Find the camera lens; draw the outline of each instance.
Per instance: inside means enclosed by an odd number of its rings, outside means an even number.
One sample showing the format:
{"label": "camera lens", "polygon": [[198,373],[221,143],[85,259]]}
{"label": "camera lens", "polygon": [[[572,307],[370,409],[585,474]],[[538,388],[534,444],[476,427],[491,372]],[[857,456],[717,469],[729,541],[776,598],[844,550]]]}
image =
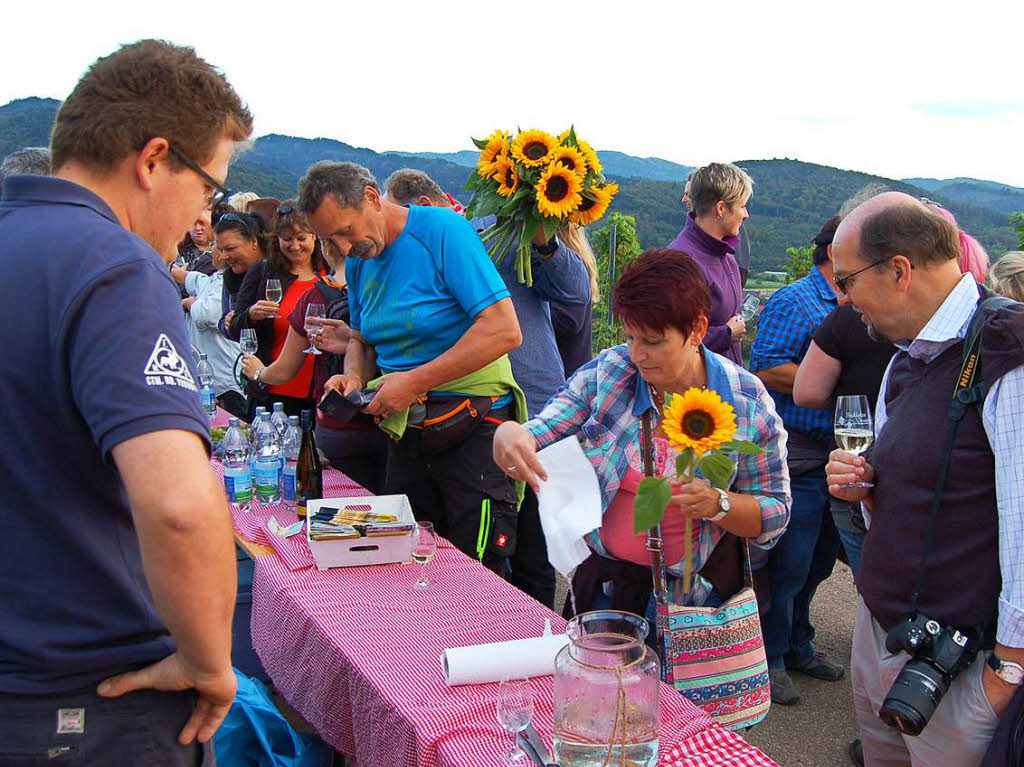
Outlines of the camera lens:
{"label": "camera lens", "polygon": [[879,717],[888,725],[896,728],[905,735],[917,736],[922,732],[949,686],[952,679],[926,661],[915,658],[906,663],[890,689],[879,711]]}

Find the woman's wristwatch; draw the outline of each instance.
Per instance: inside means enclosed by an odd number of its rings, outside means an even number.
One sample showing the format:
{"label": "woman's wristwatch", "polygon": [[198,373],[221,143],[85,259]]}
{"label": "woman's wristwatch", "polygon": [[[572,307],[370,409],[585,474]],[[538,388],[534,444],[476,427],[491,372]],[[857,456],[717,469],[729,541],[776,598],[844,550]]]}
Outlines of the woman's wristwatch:
{"label": "woman's wristwatch", "polygon": [[260,384],[262,375],[264,368],[260,368],[255,371],[253,377],[253,381],[258,384]]}
{"label": "woman's wristwatch", "polygon": [[718,488],[715,488],[719,494],[719,500],[718,504],[719,512],[713,516],[709,517],[707,521],[714,522],[718,522],[724,518],[728,514],[731,509],[731,502],[726,491]]}

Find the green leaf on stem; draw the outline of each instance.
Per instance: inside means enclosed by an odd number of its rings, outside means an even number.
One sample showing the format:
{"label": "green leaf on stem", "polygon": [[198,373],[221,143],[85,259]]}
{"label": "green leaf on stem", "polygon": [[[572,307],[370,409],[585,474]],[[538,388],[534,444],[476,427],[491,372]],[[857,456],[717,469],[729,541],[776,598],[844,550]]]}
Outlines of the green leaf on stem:
{"label": "green leaf on stem", "polygon": [[680,452],[676,459],[676,474],[678,479],[688,481],[693,479],[697,456],[693,448],[686,448]]}
{"label": "green leaf on stem", "polygon": [[654,527],[662,521],[665,510],[671,498],[671,489],[669,485],[664,479],[653,477],[645,477],[640,484],[634,500],[634,533],[639,533]]}
{"label": "green leaf on stem", "polygon": [[556,217],[546,216],[542,220],[542,225],[544,234],[546,241],[550,242],[557,232],[562,220]]}
{"label": "green leaf on stem", "polygon": [[731,478],[734,468],[733,460],[724,455],[713,453],[708,453],[703,456],[698,463],[698,467],[702,475],[716,488],[724,489]]}
{"label": "green leaf on stem", "polygon": [[764,452],[764,449],[752,442],[745,440],[733,440],[722,444],[716,451],[724,453],[734,452],[747,455],[756,455]]}
{"label": "green leaf on stem", "polygon": [[487,139],[476,139],[471,137],[471,139],[474,144],[478,149],[483,150],[487,145]]}

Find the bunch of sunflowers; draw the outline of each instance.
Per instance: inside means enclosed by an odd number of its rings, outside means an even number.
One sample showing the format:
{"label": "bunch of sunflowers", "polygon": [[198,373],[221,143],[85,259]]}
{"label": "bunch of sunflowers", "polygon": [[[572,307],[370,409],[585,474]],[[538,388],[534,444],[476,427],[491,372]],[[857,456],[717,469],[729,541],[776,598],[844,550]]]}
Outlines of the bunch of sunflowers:
{"label": "bunch of sunflowers", "polygon": [[540,230],[549,240],[566,221],[581,225],[592,224],[604,215],[618,189],[618,184],[606,182],[597,153],[570,128],[557,137],[540,130],[520,131],[514,138],[508,133],[497,129],[485,140],[472,139],[481,152],[477,172],[470,177],[466,188],[474,193],[466,209],[469,218],[496,215],[496,222],[481,234],[490,255],[498,262],[514,247],[516,255],[516,272],[520,282],[532,285],[530,242]]}

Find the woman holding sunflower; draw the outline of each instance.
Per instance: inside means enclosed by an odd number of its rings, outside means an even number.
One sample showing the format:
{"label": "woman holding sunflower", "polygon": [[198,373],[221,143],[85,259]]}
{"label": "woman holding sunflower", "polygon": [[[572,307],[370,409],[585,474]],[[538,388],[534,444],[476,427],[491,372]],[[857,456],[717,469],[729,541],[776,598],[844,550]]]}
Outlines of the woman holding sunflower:
{"label": "woman holding sunflower", "polygon": [[[504,423],[494,435],[494,457],[499,466],[515,479],[524,480],[536,489],[546,475],[536,456],[537,450],[561,439],[583,432],[585,453],[597,472],[604,507],[602,525],[586,537],[594,555],[578,569],[573,583],[579,610],[591,609],[596,598],[611,592],[612,607],[644,614],[651,588],[650,555],[645,546],[647,533],[633,534],[633,502],[644,476],[641,452],[641,420],[648,411],[653,415],[656,476],[668,478],[672,495],[662,525],[673,603],[715,607],[732,594],[720,594],[699,572],[727,532],[766,548],[786,529],[791,494],[785,459],[786,433],[768,392],[756,377],[703,345],[712,305],[707,283],[695,260],[681,251],[653,250],[645,252],[624,274],[614,289],[613,306],[627,333],[627,344],[602,351],[595,360],[582,367],[536,417],[524,424]],[[676,453],[692,447],[697,455],[733,440],[748,440],[762,450],[738,455],[732,476],[721,491],[699,478],[689,481],[676,478]],[[698,574],[688,592],[682,585],[686,529],[691,529],[692,569]]]}

